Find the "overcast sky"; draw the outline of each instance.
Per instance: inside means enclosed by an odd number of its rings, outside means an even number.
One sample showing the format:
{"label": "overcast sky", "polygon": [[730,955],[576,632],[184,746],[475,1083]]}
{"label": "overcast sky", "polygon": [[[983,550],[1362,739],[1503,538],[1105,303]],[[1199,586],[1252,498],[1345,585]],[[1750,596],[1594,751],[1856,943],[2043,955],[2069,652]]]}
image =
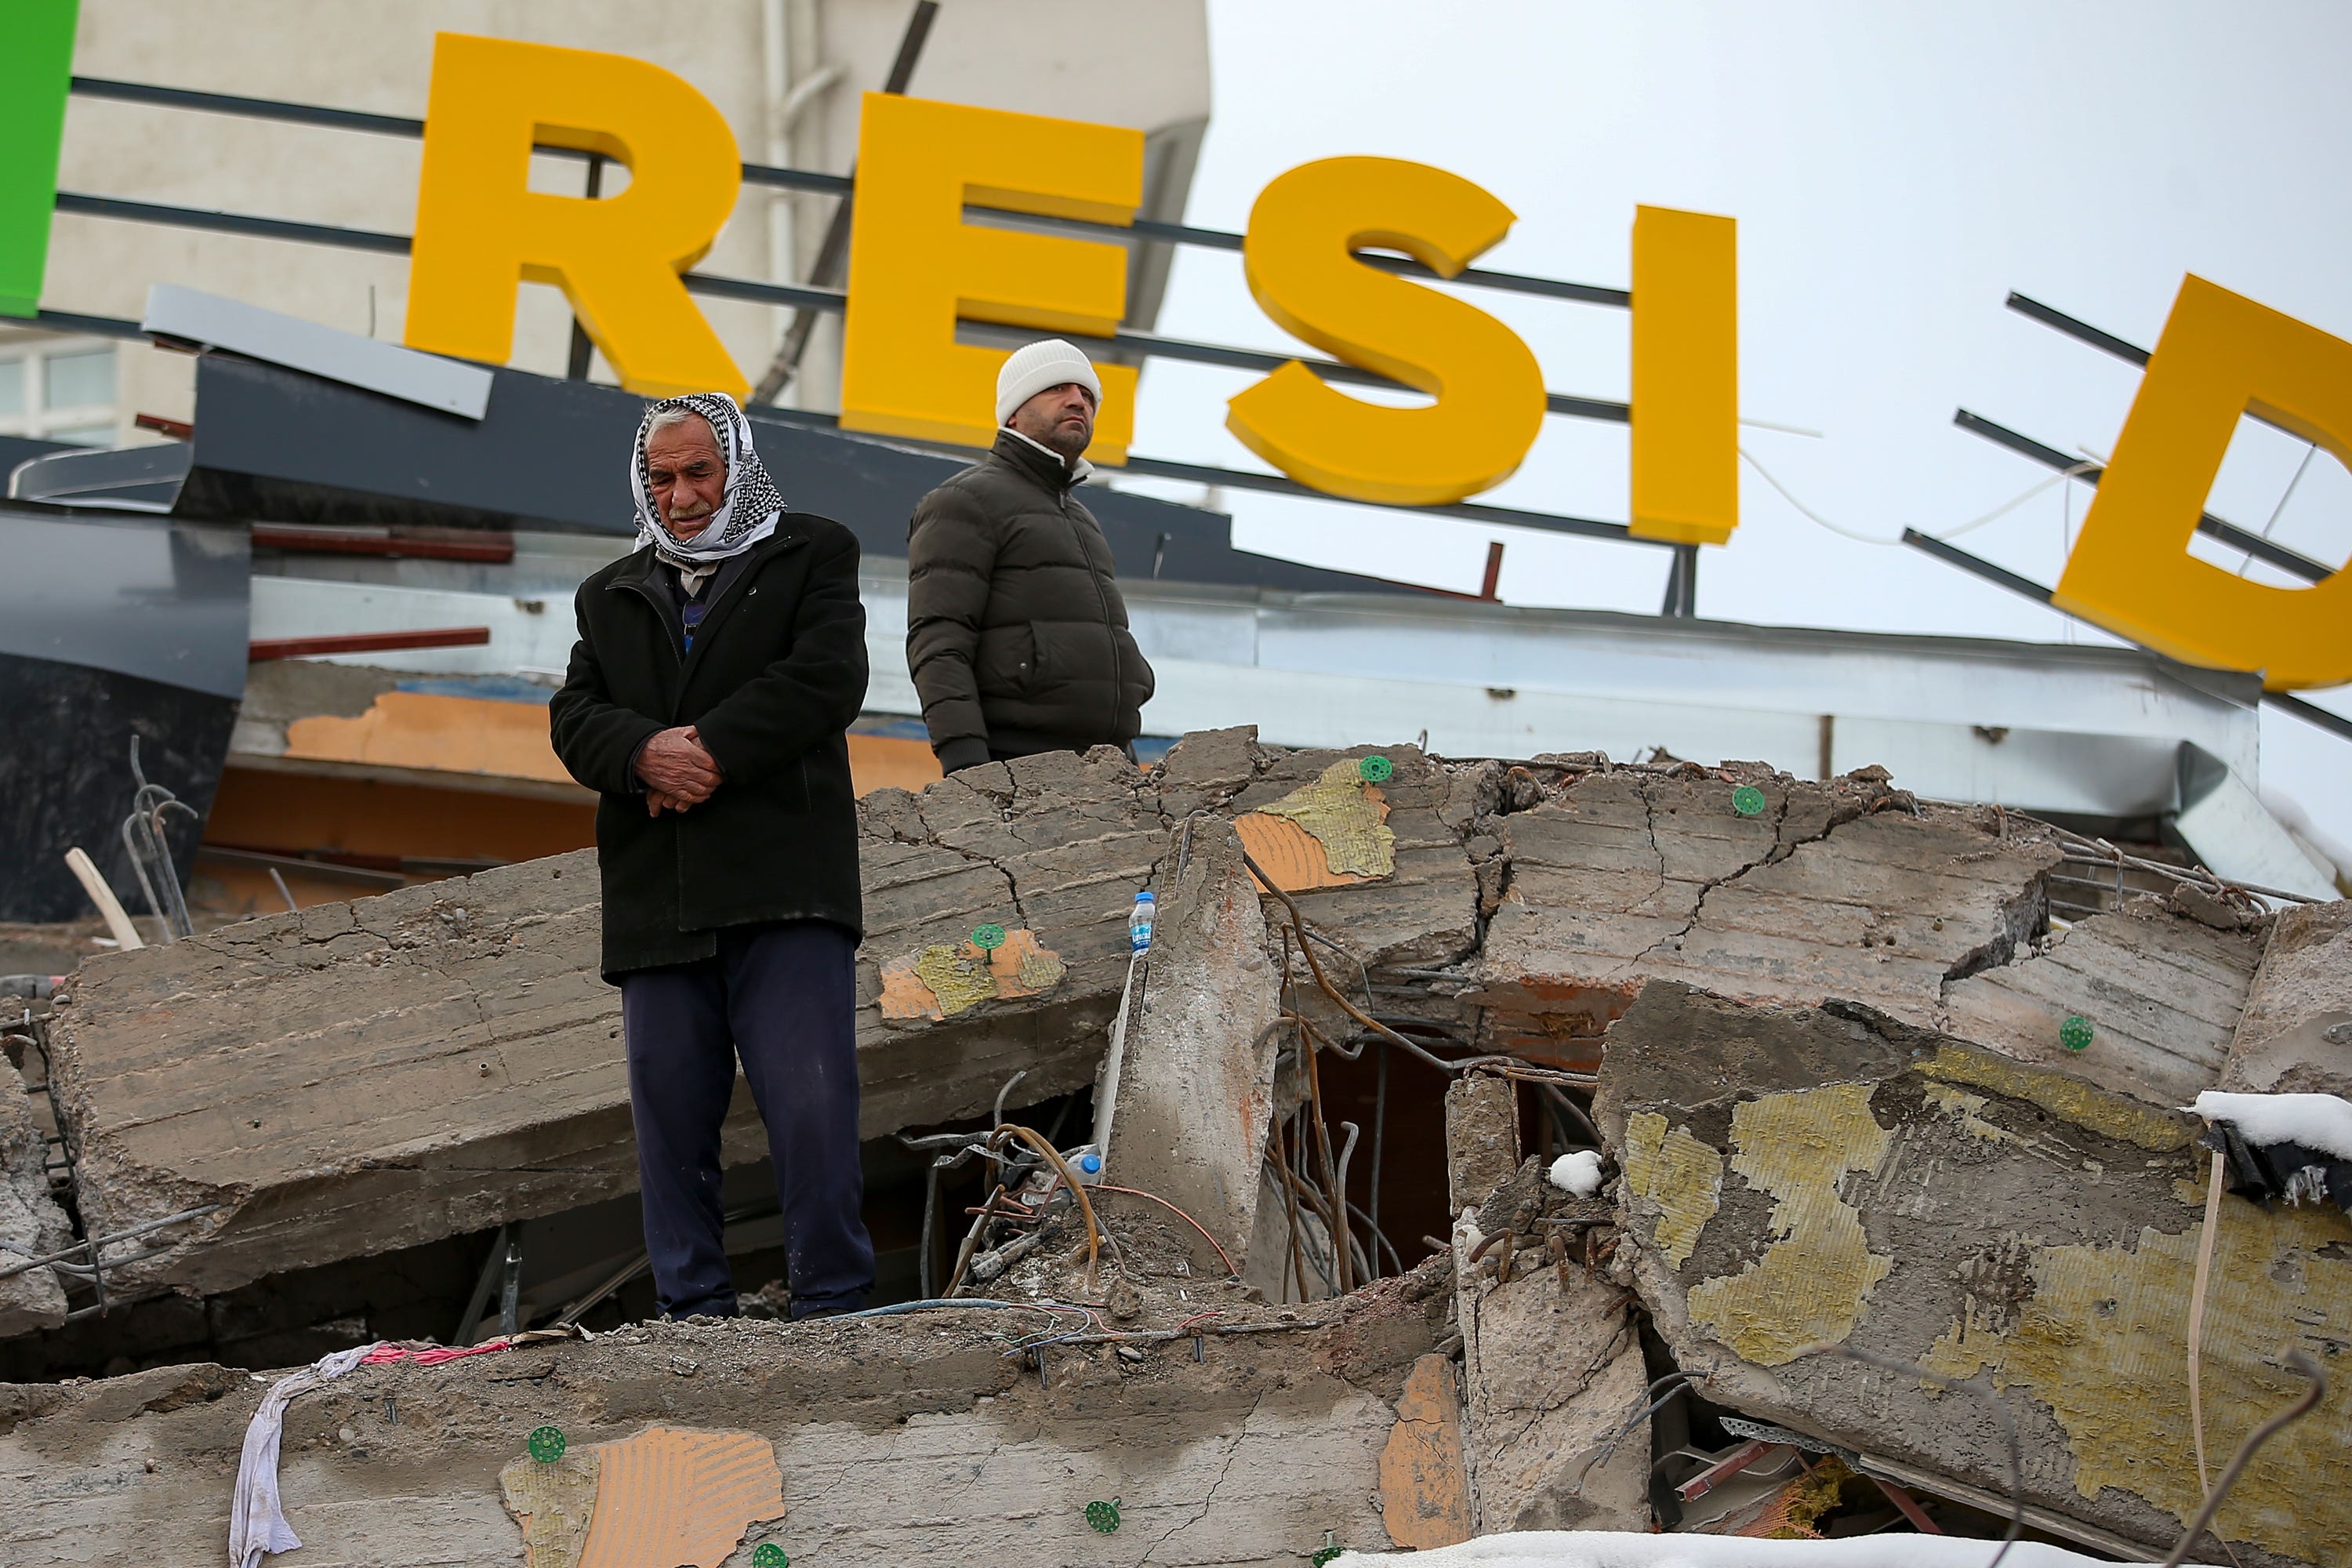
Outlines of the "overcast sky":
{"label": "overcast sky", "polygon": [[[1630,279],[1630,225],[1640,202],[1737,217],[1744,416],[1822,432],[1820,438],[1746,428],[1743,447],[1805,504],[1864,543],[1809,521],[1743,464],[1742,523],[1731,545],[1704,552],[1698,610],[1711,618],[2065,641],[2101,635],[1893,542],[1905,526],[1941,533],[2012,499],[2047,473],[1952,426],[1962,405],[2064,450],[2110,451],[2138,379],[2136,370],[2002,308],[2012,288],[2147,347],[2155,341],[2184,272],[2192,271],[2344,338],[2352,334],[2352,186],[2342,176],[2352,137],[2352,6],[2335,0],[2258,5],[1979,1],[1967,6],[1700,4],[1212,0],[1216,108],[1188,210],[1191,222],[1237,230],[1270,178],[1311,158],[1364,153],[1425,162],[1473,179],[1518,213],[1517,226],[1479,266],[1622,287]],[[1244,547],[1475,591],[1490,538],[1507,542],[1500,595],[1514,603],[1655,611],[1666,557],[1648,549],[1231,491]],[[2352,550],[2352,476],[2322,453],[2280,507],[2306,447],[2276,432],[2242,423],[2210,510],[2336,564]],[[1628,515],[1624,428],[1552,417],[1519,474],[1481,500],[1622,521]],[[1550,390],[1622,399],[1627,395],[1628,317],[1610,310],[1472,290],[1464,296],[1514,324],[1538,353]],[[1250,376],[1160,361],[1146,374],[1135,449],[1154,456],[1262,468],[1222,428],[1223,405]],[[2265,712],[2264,792],[2292,796],[2338,846],[2352,842],[2352,743]],[[1160,330],[1223,342],[1292,347],[1250,300],[1237,257],[1187,249],[1179,259]],[[2052,584],[2089,491],[2059,486],[1967,536],[1968,549]],[[2352,689],[2318,699],[2352,712]]]}

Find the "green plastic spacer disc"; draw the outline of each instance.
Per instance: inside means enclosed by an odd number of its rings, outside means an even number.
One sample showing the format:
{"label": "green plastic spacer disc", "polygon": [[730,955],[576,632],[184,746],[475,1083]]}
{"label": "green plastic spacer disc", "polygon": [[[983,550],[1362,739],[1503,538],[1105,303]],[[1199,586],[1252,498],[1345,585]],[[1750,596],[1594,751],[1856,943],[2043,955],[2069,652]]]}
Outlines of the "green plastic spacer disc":
{"label": "green plastic spacer disc", "polygon": [[1336,1543],[1336,1531],[1327,1530],[1324,1533],[1324,1545],[1310,1555],[1315,1568],[1322,1568],[1343,1553],[1346,1549]]}
{"label": "green plastic spacer disc", "polygon": [[561,1429],[551,1425],[539,1426],[530,1432],[528,1438],[528,1451],[533,1459],[542,1463],[552,1463],[560,1459],[566,1450],[566,1439]]}
{"label": "green plastic spacer disc", "polygon": [[1115,1532],[1120,1526],[1120,1512],[1118,1501],[1115,1500],[1109,1501],[1096,1500],[1088,1503],[1085,1510],[1085,1517],[1091,1527],[1098,1532],[1106,1534]]}
{"label": "green plastic spacer disc", "polygon": [[1001,925],[992,922],[977,925],[971,933],[971,940],[973,945],[984,951],[992,951],[1002,946],[1006,939],[1006,931]]}
{"label": "green plastic spacer disc", "polygon": [[789,1559],[783,1549],[772,1542],[763,1542],[756,1548],[752,1556],[753,1568],[789,1568]]}
{"label": "green plastic spacer disc", "polygon": [[2068,1050],[2077,1052],[2086,1049],[2093,1041],[2095,1032],[2090,1021],[2080,1016],[2070,1016],[2063,1020],[2060,1029],[2060,1042]]}
{"label": "green plastic spacer disc", "polygon": [[1387,757],[1376,754],[1360,758],[1359,764],[1360,776],[1365,783],[1377,784],[1385,782],[1392,776],[1394,769],[1391,761]]}
{"label": "green plastic spacer disc", "polygon": [[1761,814],[1767,804],[1766,797],[1761,790],[1752,785],[1739,785],[1733,791],[1732,803],[1735,812],[1743,816],[1752,816]]}

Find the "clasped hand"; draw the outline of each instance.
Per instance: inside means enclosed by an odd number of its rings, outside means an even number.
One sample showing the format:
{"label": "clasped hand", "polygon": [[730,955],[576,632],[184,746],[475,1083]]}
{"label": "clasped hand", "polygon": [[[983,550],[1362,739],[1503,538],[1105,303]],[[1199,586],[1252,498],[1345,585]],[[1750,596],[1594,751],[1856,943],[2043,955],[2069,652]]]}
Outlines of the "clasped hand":
{"label": "clasped hand", "polygon": [[646,796],[649,816],[657,816],[665,809],[681,813],[707,800],[723,780],[723,772],[701,742],[696,727],[686,726],[658,731],[641,748],[635,765],[636,773],[647,787]]}

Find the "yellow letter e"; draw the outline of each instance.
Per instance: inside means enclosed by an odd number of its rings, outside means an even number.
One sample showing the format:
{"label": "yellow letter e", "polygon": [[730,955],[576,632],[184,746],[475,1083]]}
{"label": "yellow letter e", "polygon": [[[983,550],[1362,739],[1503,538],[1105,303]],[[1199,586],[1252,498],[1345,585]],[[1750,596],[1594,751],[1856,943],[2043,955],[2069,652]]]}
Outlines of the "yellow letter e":
{"label": "yellow letter e", "polygon": [[[957,342],[958,318],[1100,338],[1115,331],[1126,310],[1126,249],[1119,245],[967,224],[965,205],[1125,226],[1141,201],[1144,139],[1134,130],[868,92],[863,102],[841,388],[841,427],[984,447],[995,440],[994,380],[1008,351]],[[1097,363],[1103,395],[1088,458],[1106,465],[1123,462],[1131,435],[1138,372],[1130,365]]]}

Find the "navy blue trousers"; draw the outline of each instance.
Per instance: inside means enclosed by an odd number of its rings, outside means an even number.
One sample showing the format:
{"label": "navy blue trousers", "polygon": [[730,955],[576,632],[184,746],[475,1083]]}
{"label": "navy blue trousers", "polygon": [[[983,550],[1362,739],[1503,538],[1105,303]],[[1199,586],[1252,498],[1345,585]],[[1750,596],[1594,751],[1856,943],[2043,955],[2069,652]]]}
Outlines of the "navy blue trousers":
{"label": "navy blue trousers", "polygon": [[660,1309],[668,1317],[736,1314],[738,1302],[722,1237],[720,1131],[733,1090],[738,1056],[766,1129],[784,1228],[793,1317],[863,1308],[874,1282],[874,1256],[861,1215],[862,1184],[858,1136],[859,1088],[854,1051],[855,940],[847,930],[825,921],[803,921],[721,930],[713,959],[625,973],[621,978],[625,1035],[639,1161],[645,1233]]}

